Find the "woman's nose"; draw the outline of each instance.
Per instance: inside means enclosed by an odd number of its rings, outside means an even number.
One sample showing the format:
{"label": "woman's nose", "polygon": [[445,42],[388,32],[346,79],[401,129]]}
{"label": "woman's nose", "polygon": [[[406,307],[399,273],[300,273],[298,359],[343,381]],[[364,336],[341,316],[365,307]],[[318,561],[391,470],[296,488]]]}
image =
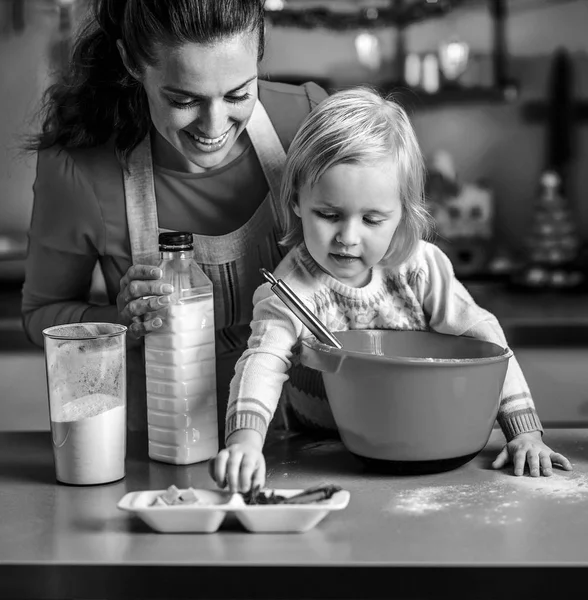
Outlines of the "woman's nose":
{"label": "woman's nose", "polygon": [[202,134],[210,138],[215,138],[219,137],[226,132],[228,119],[226,108],[223,101],[219,102],[211,102],[202,104],[197,125]]}

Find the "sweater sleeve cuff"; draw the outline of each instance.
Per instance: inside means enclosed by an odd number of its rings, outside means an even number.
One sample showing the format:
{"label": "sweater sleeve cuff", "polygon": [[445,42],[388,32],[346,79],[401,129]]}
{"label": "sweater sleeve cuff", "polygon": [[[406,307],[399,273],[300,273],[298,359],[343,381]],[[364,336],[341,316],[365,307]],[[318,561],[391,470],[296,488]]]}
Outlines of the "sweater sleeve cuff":
{"label": "sweater sleeve cuff", "polygon": [[507,441],[511,441],[513,438],[522,433],[528,433],[534,431],[540,431],[543,435],[543,428],[537,414],[534,409],[530,408],[517,411],[507,415],[499,415],[498,421]]}
{"label": "sweater sleeve cuff", "polygon": [[225,444],[231,434],[238,430],[245,429],[252,429],[259,432],[264,442],[267,434],[268,424],[262,415],[259,414],[252,411],[238,411],[227,417],[225,429]]}

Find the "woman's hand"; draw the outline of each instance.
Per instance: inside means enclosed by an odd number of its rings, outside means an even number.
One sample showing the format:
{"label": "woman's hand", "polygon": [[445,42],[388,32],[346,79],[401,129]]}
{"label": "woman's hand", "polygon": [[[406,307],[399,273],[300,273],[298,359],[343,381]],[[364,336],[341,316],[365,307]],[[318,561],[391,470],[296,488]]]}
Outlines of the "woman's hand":
{"label": "woman's hand", "polygon": [[265,483],[266,467],[262,449],[263,441],[261,435],[256,430],[239,430],[232,434],[227,441],[227,447],[219,452],[217,456],[209,462],[209,473],[219,487],[224,488],[228,485],[229,489],[232,493],[239,492],[247,492],[256,486],[263,487]]}
{"label": "woman's hand", "polygon": [[118,319],[119,323],[127,326],[132,334],[138,338],[162,326],[162,318],[156,313],[169,304],[170,300],[169,296],[173,291],[172,285],[157,281],[163,276],[160,268],[147,265],[133,265],[121,279],[120,284],[120,291],[117,297]]}
{"label": "woman's hand", "polygon": [[546,476],[552,476],[552,467],[555,463],[565,470],[572,471],[572,466],[569,460],[561,454],[553,451],[542,440],[541,432],[536,431],[520,434],[507,443],[492,464],[493,468],[500,469],[511,461],[514,465],[514,474],[522,477],[527,462],[531,477],[538,477],[542,474]]}

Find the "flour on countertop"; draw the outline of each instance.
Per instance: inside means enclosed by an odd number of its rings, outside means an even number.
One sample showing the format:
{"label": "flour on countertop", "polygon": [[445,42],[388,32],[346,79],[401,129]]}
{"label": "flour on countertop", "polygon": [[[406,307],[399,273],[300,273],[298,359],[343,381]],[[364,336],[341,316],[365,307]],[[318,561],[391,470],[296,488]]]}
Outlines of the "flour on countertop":
{"label": "flour on countertop", "polygon": [[551,501],[572,503],[588,501],[588,476],[583,474],[569,473],[561,474],[555,473],[550,477],[541,477],[535,478],[528,476],[516,477],[512,475],[501,476],[493,480],[481,483],[443,486],[430,486],[398,491],[386,508],[387,512],[411,515],[424,515],[457,509],[467,519],[481,518],[482,522],[488,524],[502,524],[522,522],[519,510],[522,500],[546,498]]}
{"label": "flour on countertop", "polygon": [[529,490],[532,494],[546,496],[558,500],[563,499],[575,502],[584,500],[588,500],[588,477],[584,475],[571,473],[568,475],[561,475],[556,473],[550,477],[533,478],[531,477],[512,477],[509,483],[523,490]]}
{"label": "flour on countertop", "polygon": [[502,496],[494,489],[490,489],[491,483],[471,484],[445,486],[432,486],[400,491],[387,509],[392,511],[416,514],[424,514],[454,508],[472,508],[487,503],[489,496],[495,496],[494,500],[501,500]]}

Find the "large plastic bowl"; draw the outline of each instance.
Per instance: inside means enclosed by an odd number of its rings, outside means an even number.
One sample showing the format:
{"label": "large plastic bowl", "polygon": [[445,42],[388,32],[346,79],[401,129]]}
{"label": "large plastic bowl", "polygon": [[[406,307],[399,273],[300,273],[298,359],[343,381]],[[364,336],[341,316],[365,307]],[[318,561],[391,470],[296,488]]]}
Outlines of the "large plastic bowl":
{"label": "large plastic bowl", "polygon": [[394,472],[419,473],[445,471],[462,465],[474,458],[487,443],[497,416],[501,391],[512,352],[507,348],[471,338],[426,332],[376,330],[354,330],[334,333],[344,348],[339,349],[321,344],[311,337],[302,341],[301,364],[322,372],[327,397],[343,443],[349,451],[361,458],[372,468]]}

